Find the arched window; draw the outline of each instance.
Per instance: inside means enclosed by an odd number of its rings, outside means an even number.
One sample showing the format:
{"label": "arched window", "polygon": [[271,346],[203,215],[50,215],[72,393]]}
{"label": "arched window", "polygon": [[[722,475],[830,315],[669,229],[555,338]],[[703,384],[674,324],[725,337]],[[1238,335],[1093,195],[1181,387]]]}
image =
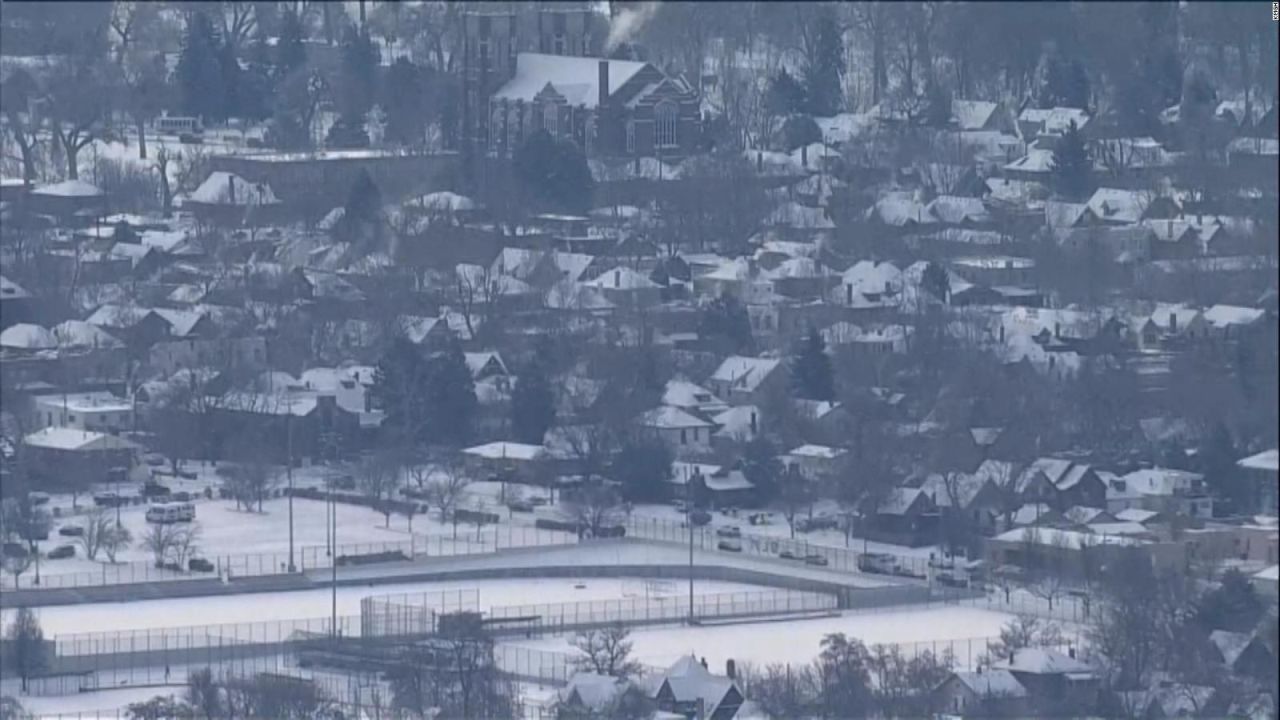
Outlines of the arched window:
{"label": "arched window", "polygon": [[558,113],[559,107],[553,103],[545,106],[543,112],[543,128],[554,137],[558,135]]}
{"label": "arched window", "polygon": [[665,101],[658,104],[655,109],[655,146],[662,148],[677,147],[678,108],[675,103]]}

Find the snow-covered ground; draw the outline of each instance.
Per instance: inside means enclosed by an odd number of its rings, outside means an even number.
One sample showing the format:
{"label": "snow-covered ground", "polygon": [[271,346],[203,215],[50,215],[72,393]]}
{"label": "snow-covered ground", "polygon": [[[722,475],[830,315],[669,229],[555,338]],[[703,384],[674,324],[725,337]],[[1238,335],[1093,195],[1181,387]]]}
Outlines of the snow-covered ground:
{"label": "snow-covered ground", "polygon": [[[715,626],[670,628],[634,631],[631,635],[634,656],[642,663],[665,667],[675,662],[680,656],[692,653],[707,659],[709,666],[722,673],[726,659],[762,665],[776,663],[807,664],[818,656],[820,640],[827,634],[842,633],[861,640],[869,646],[878,643],[903,645],[902,650],[907,655],[927,649],[941,651],[950,648],[961,665],[987,649],[985,639],[998,636],[1001,626],[1014,617],[1007,614],[966,607],[945,607],[902,611],[847,614],[836,617],[802,620],[731,624]],[[571,653],[569,638],[512,641],[515,646]]]}
{"label": "snow-covered ground", "polygon": [[125,717],[124,708],[133,703],[145,701],[157,695],[173,695],[179,699],[183,696],[186,688],[158,687],[131,687],[68,695],[42,697],[23,696],[18,698],[26,711],[38,718],[65,716],[63,717],[104,718]]}
{"label": "snow-covered ground", "polygon": [[[91,632],[179,627],[207,624],[238,623],[327,617],[331,611],[331,590],[316,590],[111,603],[45,607],[35,609],[46,637]],[[357,615],[360,611],[360,602],[364,597],[411,593],[428,593],[477,589],[480,608],[546,603],[652,597],[686,597],[687,585],[678,582],[651,584],[640,578],[586,578],[582,579],[538,579],[410,583],[338,588],[338,615]],[[694,592],[699,595],[769,589],[754,585],[698,580]],[[0,617],[6,624],[11,611],[5,611]]]}

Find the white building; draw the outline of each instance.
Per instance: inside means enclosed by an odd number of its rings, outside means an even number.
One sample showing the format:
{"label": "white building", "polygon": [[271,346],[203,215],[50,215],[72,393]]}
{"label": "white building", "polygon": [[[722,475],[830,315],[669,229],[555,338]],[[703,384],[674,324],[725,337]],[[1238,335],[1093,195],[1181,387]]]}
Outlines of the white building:
{"label": "white building", "polygon": [[40,428],[51,427],[116,434],[123,430],[132,430],[134,426],[134,407],[131,401],[117,397],[108,392],[99,391],[38,396],[33,400],[35,425]]}

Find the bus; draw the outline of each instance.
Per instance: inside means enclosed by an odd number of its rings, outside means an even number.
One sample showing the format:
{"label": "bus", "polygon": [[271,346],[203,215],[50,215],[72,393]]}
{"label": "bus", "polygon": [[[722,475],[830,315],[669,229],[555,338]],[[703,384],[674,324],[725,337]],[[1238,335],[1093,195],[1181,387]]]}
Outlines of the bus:
{"label": "bus", "polygon": [[146,512],[146,522],[164,524],[193,521],[195,517],[195,509],[193,504],[189,502],[177,502],[152,505]]}
{"label": "bus", "polygon": [[184,134],[199,135],[203,132],[202,124],[199,118],[186,116],[163,116],[155,118],[153,125],[155,132],[179,135]]}

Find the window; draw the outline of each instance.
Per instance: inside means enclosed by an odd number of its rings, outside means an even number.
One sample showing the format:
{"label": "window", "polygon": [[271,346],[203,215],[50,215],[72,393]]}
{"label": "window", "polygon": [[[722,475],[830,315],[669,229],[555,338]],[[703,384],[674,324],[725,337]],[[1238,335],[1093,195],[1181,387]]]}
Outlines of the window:
{"label": "window", "polygon": [[677,146],[678,109],[673,102],[660,102],[655,109],[655,118],[654,133],[655,147],[666,148]]}
{"label": "window", "polygon": [[478,45],[478,49],[479,67],[483,70],[490,70],[491,43],[488,37],[484,37],[479,40]]}
{"label": "window", "polygon": [[76,416],[74,415],[68,415],[68,422],[71,423],[75,423],[76,421]]}
{"label": "window", "polygon": [[626,123],[625,134],[626,153],[635,153],[635,125],[634,120],[629,119]]}
{"label": "window", "polygon": [[566,36],[562,34],[556,34],[553,39],[553,54],[560,55],[566,54],[567,42]]}
{"label": "window", "polygon": [[680,441],[682,445],[687,444],[687,437],[685,429],[681,429],[680,434]]}
{"label": "window", "polygon": [[554,137],[558,135],[558,105],[554,104],[548,104],[543,111],[543,128]]}

